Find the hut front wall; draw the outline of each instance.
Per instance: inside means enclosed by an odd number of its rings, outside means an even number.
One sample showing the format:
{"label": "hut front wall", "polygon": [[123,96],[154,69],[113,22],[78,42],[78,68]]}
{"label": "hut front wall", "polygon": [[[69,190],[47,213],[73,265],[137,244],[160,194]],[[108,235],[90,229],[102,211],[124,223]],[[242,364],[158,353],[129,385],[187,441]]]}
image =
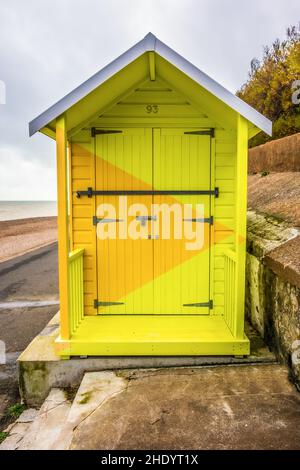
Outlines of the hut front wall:
{"label": "hut front wall", "polygon": [[163,128],[168,127],[215,128],[215,137],[212,141],[211,172],[211,188],[219,187],[219,198],[211,197],[211,213],[214,217],[214,224],[212,228],[212,238],[210,268],[210,297],[214,303],[214,307],[211,313],[218,315],[224,313],[224,250],[234,248],[235,208],[236,142],[236,130],[227,130],[217,125],[184,97],[180,96],[165,83],[153,82],[148,82],[98,118],[86,128],[75,135],[70,144],[70,185],[72,197],[71,202],[71,231],[72,249],[84,248],[84,302],[86,315],[96,315],[97,311],[93,304],[97,296],[97,284],[96,231],[91,219],[96,213],[95,198],[80,197],[76,199],[76,191],[85,190],[89,187],[95,188],[95,139],[91,137],[91,127],[112,128],[138,127]]}

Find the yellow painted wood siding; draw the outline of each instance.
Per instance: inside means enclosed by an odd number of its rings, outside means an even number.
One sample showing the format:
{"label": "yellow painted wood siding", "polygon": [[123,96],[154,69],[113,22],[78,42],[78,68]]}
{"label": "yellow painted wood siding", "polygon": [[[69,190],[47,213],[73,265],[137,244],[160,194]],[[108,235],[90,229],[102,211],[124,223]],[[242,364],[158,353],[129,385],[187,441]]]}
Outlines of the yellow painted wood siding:
{"label": "yellow painted wood siding", "polygon": [[83,268],[83,259],[84,249],[78,249],[69,253],[69,280],[70,292],[69,313],[70,331],[71,335],[73,335],[82,321],[84,316],[84,297]]}
{"label": "yellow painted wood siding", "polygon": [[235,296],[236,320],[234,335],[238,339],[244,337],[244,317],[245,295],[245,274],[246,252],[246,233],[247,223],[246,219],[247,203],[247,179],[248,157],[248,124],[246,119],[239,115],[237,117],[237,134],[236,147],[237,151],[236,166],[236,220],[235,245],[237,256],[237,262],[236,266],[237,278]]}
{"label": "yellow painted wood siding", "polygon": [[131,93],[127,95],[104,112],[102,116],[95,120],[92,125],[97,127],[105,125],[122,127],[127,127],[140,125],[152,127],[164,127],[164,124],[171,124],[175,127],[189,126],[193,125],[203,127],[212,127],[212,122],[203,111],[197,107],[188,99],[183,95],[179,93],[167,83],[160,78],[155,81],[147,81],[139,86]]}
{"label": "yellow painted wood siding", "polygon": [[235,245],[235,185],[236,163],[236,133],[224,130],[216,129],[215,134],[215,153],[214,162],[215,186],[219,188],[219,197],[211,200],[214,205],[214,216],[215,220],[214,229],[214,237],[215,241],[213,249],[214,254],[212,260],[213,265],[212,270],[211,282],[213,283],[212,288],[212,294],[214,301],[214,314],[224,314],[224,294],[225,290],[224,281],[224,258],[223,254],[225,249],[234,249]]}
{"label": "yellow painted wood siding", "polygon": [[89,187],[95,187],[94,142],[90,137],[90,133],[81,133],[71,145],[71,170],[72,192],[72,201],[73,207],[72,212],[73,250],[84,248],[83,272],[84,292],[84,311],[85,315],[93,315],[97,313],[94,307],[94,299],[97,298],[97,280],[96,257],[96,251],[95,228],[92,223],[92,218],[95,213],[95,198],[91,198],[83,197],[78,199],[76,196],[76,191],[81,190],[85,190]]}
{"label": "yellow painted wood siding", "polygon": [[237,256],[235,251],[230,250],[226,250],[224,253],[224,283],[226,295],[225,296],[224,314],[224,318],[232,334],[236,333],[235,332],[236,324],[236,307],[235,296],[237,284],[236,267]]}

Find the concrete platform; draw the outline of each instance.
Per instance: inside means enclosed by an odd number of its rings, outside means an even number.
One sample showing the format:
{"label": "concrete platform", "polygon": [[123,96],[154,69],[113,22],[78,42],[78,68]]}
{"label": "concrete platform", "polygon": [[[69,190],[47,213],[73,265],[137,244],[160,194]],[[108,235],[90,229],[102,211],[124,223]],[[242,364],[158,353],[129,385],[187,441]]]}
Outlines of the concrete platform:
{"label": "concrete platform", "polygon": [[121,357],[74,357],[69,360],[62,360],[55,353],[54,341],[58,335],[59,323],[59,313],[57,313],[41,333],[34,338],[18,359],[19,382],[21,397],[28,406],[40,406],[47,396],[51,388],[78,388],[85,372],[108,370],[133,369],[142,368],[192,367],[238,364],[263,364],[276,362],[275,357],[268,349],[257,334],[248,326],[247,333],[251,343],[251,356],[244,357],[218,356],[187,356],[151,357],[147,356]]}
{"label": "concrete platform", "polygon": [[6,449],[27,450],[127,450],[133,449],[152,450],[183,450],[188,449],[209,450],[300,450],[300,395],[289,381],[286,366],[275,364],[259,365],[245,364],[210,367],[187,367],[144,370],[139,369],[91,372],[86,373],[75,396],[62,389],[52,389],[31,423],[32,413],[8,429],[9,435],[0,446],[0,450]]}
{"label": "concrete platform", "polygon": [[[87,374],[92,376],[79,391],[76,403],[78,421],[73,418],[74,427],[69,448],[73,450],[148,449],[172,450],[187,449],[216,449],[220,450],[239,449],[263,450],[272,449],[300,449],[300,395],[288,380],[288,371],[284,366],[274,365],[255,366],[245,365],[228,367],[167,369],[161,370]],[[85,414],[82,408],[86,406]]]}

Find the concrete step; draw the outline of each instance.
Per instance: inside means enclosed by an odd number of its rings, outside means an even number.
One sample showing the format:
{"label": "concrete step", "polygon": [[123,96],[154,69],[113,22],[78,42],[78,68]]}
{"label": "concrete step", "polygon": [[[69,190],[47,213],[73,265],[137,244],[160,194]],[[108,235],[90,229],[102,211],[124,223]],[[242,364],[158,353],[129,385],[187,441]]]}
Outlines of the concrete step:
{"label": "concrete step", "polygon": [[114,372],[104,371],[99,372],[90,372],[85,374],[78,390],[72,404],[65,423],[61,428],[56,440],[55,440],[50,448],[57,450],[65,450],[70,448],[74,430],[78,428],[94,411],[99,409],[106,401],[126,389],[127,383],[125,379],[118,377]]}
{"label": "concrete step", "polygon": [[[18,441],[15,449],[20,450],[49,450],[57,438],[66,420],[71,407],[71,404],[67,398],[65,392],[60,389],[52,389],[30,426],[26,429],[22,439]],[[5,443],[9,437],[3,442]]]}

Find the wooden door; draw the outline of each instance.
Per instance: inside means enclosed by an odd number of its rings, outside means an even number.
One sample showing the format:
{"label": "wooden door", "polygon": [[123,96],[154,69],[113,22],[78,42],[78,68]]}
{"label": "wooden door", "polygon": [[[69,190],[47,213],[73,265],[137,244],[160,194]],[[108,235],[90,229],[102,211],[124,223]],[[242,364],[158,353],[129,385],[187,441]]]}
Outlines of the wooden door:
{"label": "wooden door", "polygon": [[[174,210],[168,213],[158,209],[156,237],[154,241],[154,310],[156,314],[209,314],[210,309],[209,288],[210,232],[210,195],[195,194],[191,195],[183,193],[196,190],[210,190],[211,185],[210,170],[210,136],[198,134],[194,131],[179,129],[154,129],[154,150],[153,177],[155,190],[171,191],[169,195],[160,195],[154,196],[154,202],[159,205],[166,204],[169,208],[173,206]],[[162,226],[171,213],[171,231],[177,221],[177,230],[182,228],[182,238],[176,239],[175,232],[171,233],[170,239],[164,239]],[[172,191],[179,191],[181,194],[171,194]],[[176,237],[181,237],[179,232]]]}
{"label": "wooden door", "polygon": [[[97,227],[98,298],[98,314],[153,314],[153,241],[148,237],[151,232],[151,221],[147,218],[151,211],[152,196],[139,195],[138,191],[152,190],[152,129],[123,129],[119,132],[104,133],[96,136],[96,190],[107,194],[97,195],[96,201],[98,222]],[[133,238],[130,237],[130,228],[133,233]],[[119,194],[109,194],[109,190]]]}
{"label": "wooden door", "polygon": [[[210,194],[201,194],[201,191],[210,192],[210,136],[194,134],[185,129],[122,129],[122,133],[102,133],[96,137],[96,190],[104,192],[96,196],[97,215],[98,314],[178,314],[182,315],[209,314],[210,202]],[[132,238],[131,225],[136,229]]]}

